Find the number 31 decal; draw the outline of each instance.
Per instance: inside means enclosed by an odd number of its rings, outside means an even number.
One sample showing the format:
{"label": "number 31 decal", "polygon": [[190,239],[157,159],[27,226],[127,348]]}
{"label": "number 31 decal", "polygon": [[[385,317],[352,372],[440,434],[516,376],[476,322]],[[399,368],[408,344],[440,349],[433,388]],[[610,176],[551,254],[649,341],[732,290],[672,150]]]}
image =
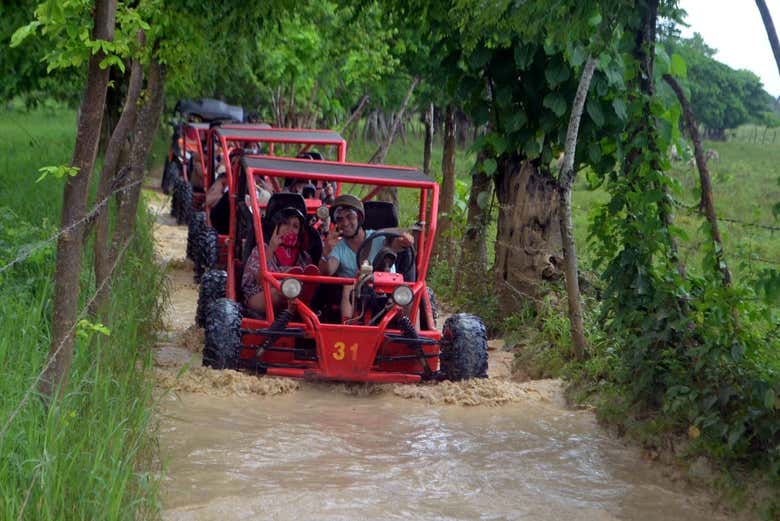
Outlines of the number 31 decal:
{"label": "number 31 decal", "polygon": [[347,348],[344,342],[339,341],[334,344],[334,351],[332,355],[334,359],[339,361],[344,360],[346,355],[347,349],[351,352],[352,361],[357,361],[358,344],[354,343]]}

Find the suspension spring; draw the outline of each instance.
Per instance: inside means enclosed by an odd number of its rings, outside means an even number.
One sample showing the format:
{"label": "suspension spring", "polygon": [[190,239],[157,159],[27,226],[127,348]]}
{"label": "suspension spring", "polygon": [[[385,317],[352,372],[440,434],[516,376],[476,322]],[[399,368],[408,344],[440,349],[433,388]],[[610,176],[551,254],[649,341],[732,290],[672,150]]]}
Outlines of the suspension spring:
{"label": "suspension spring", "polygon": [[[419,338],[416,329],[407,315],[401,312],[396,318],[396,323],[405,336],[409,338]],[[430,368],[426,359],[422,344],[418,343],[415,346],[416,353],[423,369],[423,379],[430,379],[433,377],[433,373]]]}
{"label": "suspension spring", "polygon": [[[272,331],[277,331],[285,329],[287,325],[293,317],[293,311],[289,309],[285,309],[278,314],[274,321],[269,327],[268,329]],[[269,336],[258,349],[256,356],[259,357],[266,348],[270,347],[277,337]]]}

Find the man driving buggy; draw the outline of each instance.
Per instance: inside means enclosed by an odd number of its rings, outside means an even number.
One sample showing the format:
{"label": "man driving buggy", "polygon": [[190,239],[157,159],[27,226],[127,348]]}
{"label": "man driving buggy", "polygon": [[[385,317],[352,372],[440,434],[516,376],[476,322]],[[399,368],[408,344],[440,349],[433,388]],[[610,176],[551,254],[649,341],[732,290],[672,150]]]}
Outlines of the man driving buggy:
{"label": "man driving buggy", "polygon": [[[364,229],[363,224],[365,217],[365,212],[362,201],[353,195],[343,194],[336,198],[330,209],[331,221],[335,226],[326,236],[322,255],[319,267],[323,274],[349,278],[354,278],[358,270],[356,254],[362,243],[378,231]],[[409,232],[399,232],[399,236],[395,237],[386,244],[378,240],[373,242],[367,258],[368,262],[373,262],[378,253],[384,245],[396,252],[412,246],[415,241]]]}
{"label": "man driving buggy", "polygon": [[[348,278],[356,277],[358,270],[357,253],[360,246],[379,230],[366,230],[363,225],[365,218],[365,211],[362,201],[353,195],[343,194],[336,198],[330,208],[331,222],[336,226],[325,236],[323,252],[319,262],[319,268],[322,274]],[[414,239],[410,233],[399,231],[398,236],[391,239],[373,241],[367,257],[368,263],[375,263],[378,254],[383,256],[387,253],[398,252],[413,245]],[[352,316],[352,306],[348,295],[353,286],[347,286],[343,292],[341,303],[342,320]],[[389,254],[384,270],[390,271],[395,258],[395,254]]]}

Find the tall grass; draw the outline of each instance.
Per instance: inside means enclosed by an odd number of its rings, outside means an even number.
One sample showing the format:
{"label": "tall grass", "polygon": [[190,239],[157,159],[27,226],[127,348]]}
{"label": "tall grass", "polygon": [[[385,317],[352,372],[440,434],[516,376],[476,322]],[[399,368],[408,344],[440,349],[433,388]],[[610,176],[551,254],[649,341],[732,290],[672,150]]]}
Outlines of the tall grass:
{"label": "tall grass", "polygon": [[[72,111],[44,110],[29,113],[7,112],[0,115],[0,271],[0,419],[0,519],[140,519],[157,515],[158,487],[154,463],[154,423],[152,417],[152,369],[150,348],[160,311],[158,296],[164,277],[154,262],[149,218],[142,218],[133,241],[114,277],[108,337],[86,322],[78,328],[72,369],[63,399],[46,408],[37,392],[36,381],[46,361],[50,336],[52,286],[56,241],[46,241],[55,233],[61,206],[62,182],[50,178],[35,184],[39,167],[69,162],[75,131],[75,115]],[[89,254],[85,253],[82,278],[87,288],[79,299],[83,307],[94,292]]]}

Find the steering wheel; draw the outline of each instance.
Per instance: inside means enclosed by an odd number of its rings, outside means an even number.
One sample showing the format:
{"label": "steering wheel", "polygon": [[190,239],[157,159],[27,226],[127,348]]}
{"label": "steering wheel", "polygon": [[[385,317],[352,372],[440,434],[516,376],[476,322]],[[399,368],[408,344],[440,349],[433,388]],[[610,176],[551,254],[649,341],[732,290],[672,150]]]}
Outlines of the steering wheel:
{"label": "steering wheel", "polygon": [[[416,277],[416,254],[413,244],[404,248],[398,254],[396,264],[397,271],[403,275],[405,281],[413,281]],[[378,240],[382,238],[393,239],[402,236],[397,232],[385,232],[379,231],[366,238],[361,244],[356,252],[356,257],[358,272],[364,260],[366,260],[371,250],[370,246],[374,240]],[[402,255],[408,251],[408,255]]]}

